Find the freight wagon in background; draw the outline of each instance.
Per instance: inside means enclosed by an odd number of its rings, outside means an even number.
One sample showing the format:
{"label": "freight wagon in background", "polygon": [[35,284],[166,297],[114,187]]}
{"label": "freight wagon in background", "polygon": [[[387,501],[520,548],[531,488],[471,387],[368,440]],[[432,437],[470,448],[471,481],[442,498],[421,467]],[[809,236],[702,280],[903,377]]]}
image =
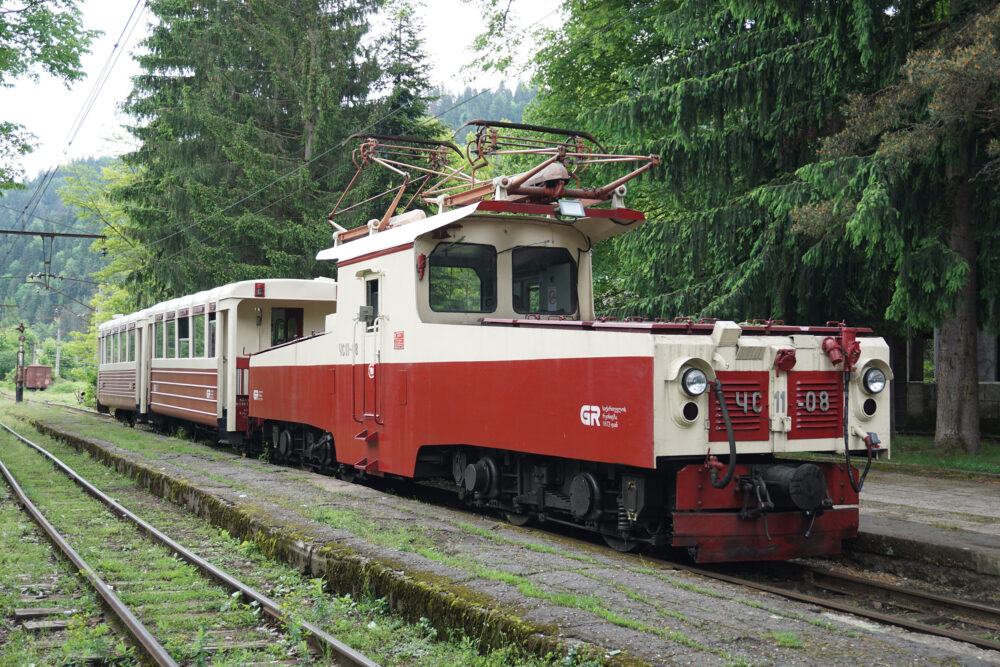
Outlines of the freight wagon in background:
{"label": "freight wagon in background", "polygon": [[33,390],[43,390],[52,384],[52,369],[49,365],[33,364],[25,367],[24,384],[25,388]]}
{"label": "freight wagon in background", "polygon": [[[208,362],[183,345],[178,323],[152,346],[168,359],[124,368],[140,385],[120,409],[140,418],[217,424],[220,440],[240,444],[248,455],[301,464],[356,481],[372,476],[447,480],[466,504],[502,511],[513,524],[540,521],[571,524],[595,532],[617,550],[647,545],[687,548],[698,561],[764,560],[839,553],[843,539],[856,535],[858,492],[865,479],[850,464],[851,456],[889,457],[888,345],[869,330],[832,322],[816,327],[765,321],[747,322],[597,318],[593,308],[592,245],[643,225],[643,213],[624,207],[625,183],[658,163],[656,156],[610,155],[587,133],[475,120],[475,136],[464,152],[449,143],[367,135],[353,155],[358,172],[384,166],[401,181],[388,211],[361,228],[334,232],[334,245],[316,257],[337,263],[338,277],[316,335],[266,340],[259,337],[265,295],[242,294],[242,312],[259,316],[229,318],[228,349]],[[101,332],[109,361],[101,366],[102,382],[112,383],[116,364],[131,364],[129,326],[150,332],[211,302],[196,294],[108,324]],[[256,343],[241,349],[236,376],[217,380],[218,403],[190,395],[209,386],[182,375],[201,363],[218,378],[233,371],[232,353],[247,336]],[[599,187],[582,186],[582,177],[632,162],[632,171]],[[802,462],[788,456],[806,451],[841,455],[840,462]],[[496,175],[505,158],[522,168],[513,175]],[[348,203],[343,196],[330,216],[371,202]],[[437,210],[407,209],[417,201]]]}

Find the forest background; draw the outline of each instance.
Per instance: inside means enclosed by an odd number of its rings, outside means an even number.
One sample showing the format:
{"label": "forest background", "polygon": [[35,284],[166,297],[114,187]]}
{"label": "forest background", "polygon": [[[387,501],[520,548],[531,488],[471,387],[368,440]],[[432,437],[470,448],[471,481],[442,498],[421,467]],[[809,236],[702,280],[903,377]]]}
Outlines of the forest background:
{"label": "forest background", "polygon": [[[78,162],[17,188],[16,157],[30,147],[30,139],[0,116],[0,227],[7,229],[103,232],[106,242],[55,245],[48,265],[38,237],[0,239],[2,304],[17,304],[20,315],[1,309],[0,373],[10,372],[11,326],[19,317],[29,325],[44,362],[50,358],[53,327],[73,334],[63,353],[64,373],[86,383],[93,378],[94,324],[160,300],[244,278],[329,276],[331,268],[312,259],[330,240],[325,218],[352,173],[349,136],[356,131],[443,139],[468,119],[512,120],[588,130],[611,151],[662,155],[663,165],[629,190],[629,205],[647,212],[647,225],[596,247],[597,306],[600,314],[774,319],[811,324],[835,320],[870,327],[898,342],[927,336],[937,327],[937,443],[974,452],[980,446],[976,333],[997,331],[1000,278],[997,179],[1000,174],[1000,8],[997,1],[797,2],[563,0],[561,27],[524,32],[511,29],[518,2],[475,0],[489,20],[472,67],[526,77],[514,90],[449,92],[431,89],[417,7],[403,0],[185,2],[148,0],[156,22],[138,58],[143,70],[124,104],[138,148],[119,158]],[[67,80],[80,76],[79,55],[90,43],[72,0],[58,0],[0,12],[0,55],[0,84],[34,66]],[[516,60],[514,46],[528,43],[536,54],[528,66]],[[374,181],[361,184],[373,193],[388,184]],[[372,217],[361,211],[348,227]]]}

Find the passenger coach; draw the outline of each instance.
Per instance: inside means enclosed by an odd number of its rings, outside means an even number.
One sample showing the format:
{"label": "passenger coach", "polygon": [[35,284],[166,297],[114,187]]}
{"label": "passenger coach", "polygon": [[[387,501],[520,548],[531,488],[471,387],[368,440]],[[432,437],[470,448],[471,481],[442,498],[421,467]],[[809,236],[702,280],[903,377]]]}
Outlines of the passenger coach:
{"label": "passenger coach", "polygon": [[258,281],[243,281],[161,303],[128,316],[116,316],[99,327],[98,407],[103,411],[114,408],[116,417],[124,421],[148,420],[165,427],[177,421],[189,422],[218,431],[221,441],[239,444],[247,428],[247,373],[249,356],[262,349],[292,341],[322,330],[326,316],[336,311],[336,282],[326,279],[307,280],[273,279]]}

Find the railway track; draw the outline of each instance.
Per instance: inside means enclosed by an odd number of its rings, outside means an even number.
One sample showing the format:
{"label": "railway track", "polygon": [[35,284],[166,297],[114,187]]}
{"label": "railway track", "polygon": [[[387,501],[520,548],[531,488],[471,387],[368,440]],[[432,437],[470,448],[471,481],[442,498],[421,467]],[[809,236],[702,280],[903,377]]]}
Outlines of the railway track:
{"label": "railway track", "polygon": [[968,643],[983,648],[1000,651],[1000,608],[944,596],[914,588],[890,584],[829,567],[798,563],[768,564],[766,574],[763,567],[751,577],[735,576],[718,568],[701,568],[670,561],[658,561],[665,565],[713,579],[772,593],[790,599],[866,618],[912,631]]}
{"label": "railway track", "polygon": [[[188,550],[96,488],[46,450],[0,422],[1,431],[32,449],[19,455],[8,449],[3,458],[17,460],[16,470],[30,476],[31,487],[46,489],[40,502],[51,509],[44,514],[24,490],[6,464],[0,460],[0,472],[20,504],[100,596],[106,610],[130,636],[148,660],[162,666],[201,660],[205,657],[243,664],[299,664],[304,661],[370,667],[376,664],[307,621],[291,618],[272,600]],[[300,628],[309,646],[309,655],[297,654],[297,642],[285,636],[289,627]],[[178,606],[192,614],[187,622],[170,619],[171,609]],[[38,456],[47,458],[64,476],[47,466],[38,467]],[[109,528],[109,518],[121,520]],[[95,551],[94,540],[100,540],[100,548]]]}
{"label": "railway track", "polygon": [[[850,614],[920,633],[948,638],[992,650],[1000,650],[1000,608],[934,594],[917,589],[884,583],[868,577],[862,577],[832,568],[796,563],[769,564],[749,577],[738,576],[729,571],[692,566],[682,562],[652,559],[666,566],[724,582],[756,589],[823,608]],[[50,405],[92,415],[99,414],[92,410],[57,404]],[[457,509],[463,506],[452,502],[454,494],[441,494],[441,500]],[[592,543],[585,539],[562,535],[571,540]],[[440,490],[435,487],[424,487],[435,493]]]}

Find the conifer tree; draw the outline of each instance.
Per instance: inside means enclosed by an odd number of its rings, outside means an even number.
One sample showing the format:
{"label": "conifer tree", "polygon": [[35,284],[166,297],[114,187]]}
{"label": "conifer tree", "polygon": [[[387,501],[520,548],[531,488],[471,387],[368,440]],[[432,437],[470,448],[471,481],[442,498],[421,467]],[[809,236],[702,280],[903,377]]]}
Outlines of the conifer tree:
{"label": "conifer tree", "polygon": [[380,121],[376,128],[379,133],[400,136],[429,137],[439,133],[443,128],[438,124],[429,124],[426,118],[431,88],[428,78],[427,58],[420,33],[422,26],[418,13],[420,7],[405,0],[394,0],[385,7],[389,23],[388,30],[381,42],[383,78],[380,86],[388,91],[380,107]]}
{"label": "conifer tree", "polygon": [[656,2],[567,0],[568,22],[539,58],[539,102],[533,111],[540,120],[576,121],[625,150],[660,153],[664,166],[637,190],[653,222],[617,241],[619,308],[650,315],[696,314],[740,318],[762,316],[813,322],[837,320],[874,325],[886,333],[908,325],[921,330],[942,323],[942,350],[958,348],[957,374],[939,367],[939,442],[954,441],[958,431],[971,451],[978,441],[974,369],[976,283],[987,288],[980,296],[995,297],[994,276],[983,274],[984,253],[996,246],[987,225],[957,228],[957,220],[994,217],[992,187],[985,184],[994,147],[996,82],[995,34],[980,30],[981,50],[955,36],[968,15],[991,11],[998,3],[939,0],[892,2],[702,2],[660,0]]}
{"label": "conifer tree", "polygon": [[149,7],[158,20],[139,59],[143,69],[124,108],[137,120],[131,129],[141,146],[124,159],[141,174],[135,182],[116,190],[150,264],[134,281],[147,292],[140,301],[190,292],[236,280],[269,277],[309,277],[329,269],[314,261],[316,250],[330,244],[329,229],[323,220],[350,172],[349,148],[339,143],[366,123],[371,110],[369,88],[380,74],[376,61],[361,44],[376,0],[250,0],[246,2],[151,0]]}
{"label": "conifer tree", "polygon": [[840,234],[865,251],[870,261],[891,264],[892,294],[888,315],[923,331],[939,325],[936,377],[937,393],[936,445],[947,448],[962,446],[970,453],[977,453],[980,441],[978,387],[977,334],[980,329],[998,330],[1000,315],[995,307],[1000,288],[1000,267],[996,261],[1000,245],[1000,212],[996,203],[1000,174],[1000,4],[993,2],[963,4],[956,2],[942,8],[938,34],[910,53],[894,83],[868,96],[854,95],[844,107],[847,119],[844,129],[824,141],[817,163],[801,169],[803,203],[791,211],[792,217],[817,234]]}

